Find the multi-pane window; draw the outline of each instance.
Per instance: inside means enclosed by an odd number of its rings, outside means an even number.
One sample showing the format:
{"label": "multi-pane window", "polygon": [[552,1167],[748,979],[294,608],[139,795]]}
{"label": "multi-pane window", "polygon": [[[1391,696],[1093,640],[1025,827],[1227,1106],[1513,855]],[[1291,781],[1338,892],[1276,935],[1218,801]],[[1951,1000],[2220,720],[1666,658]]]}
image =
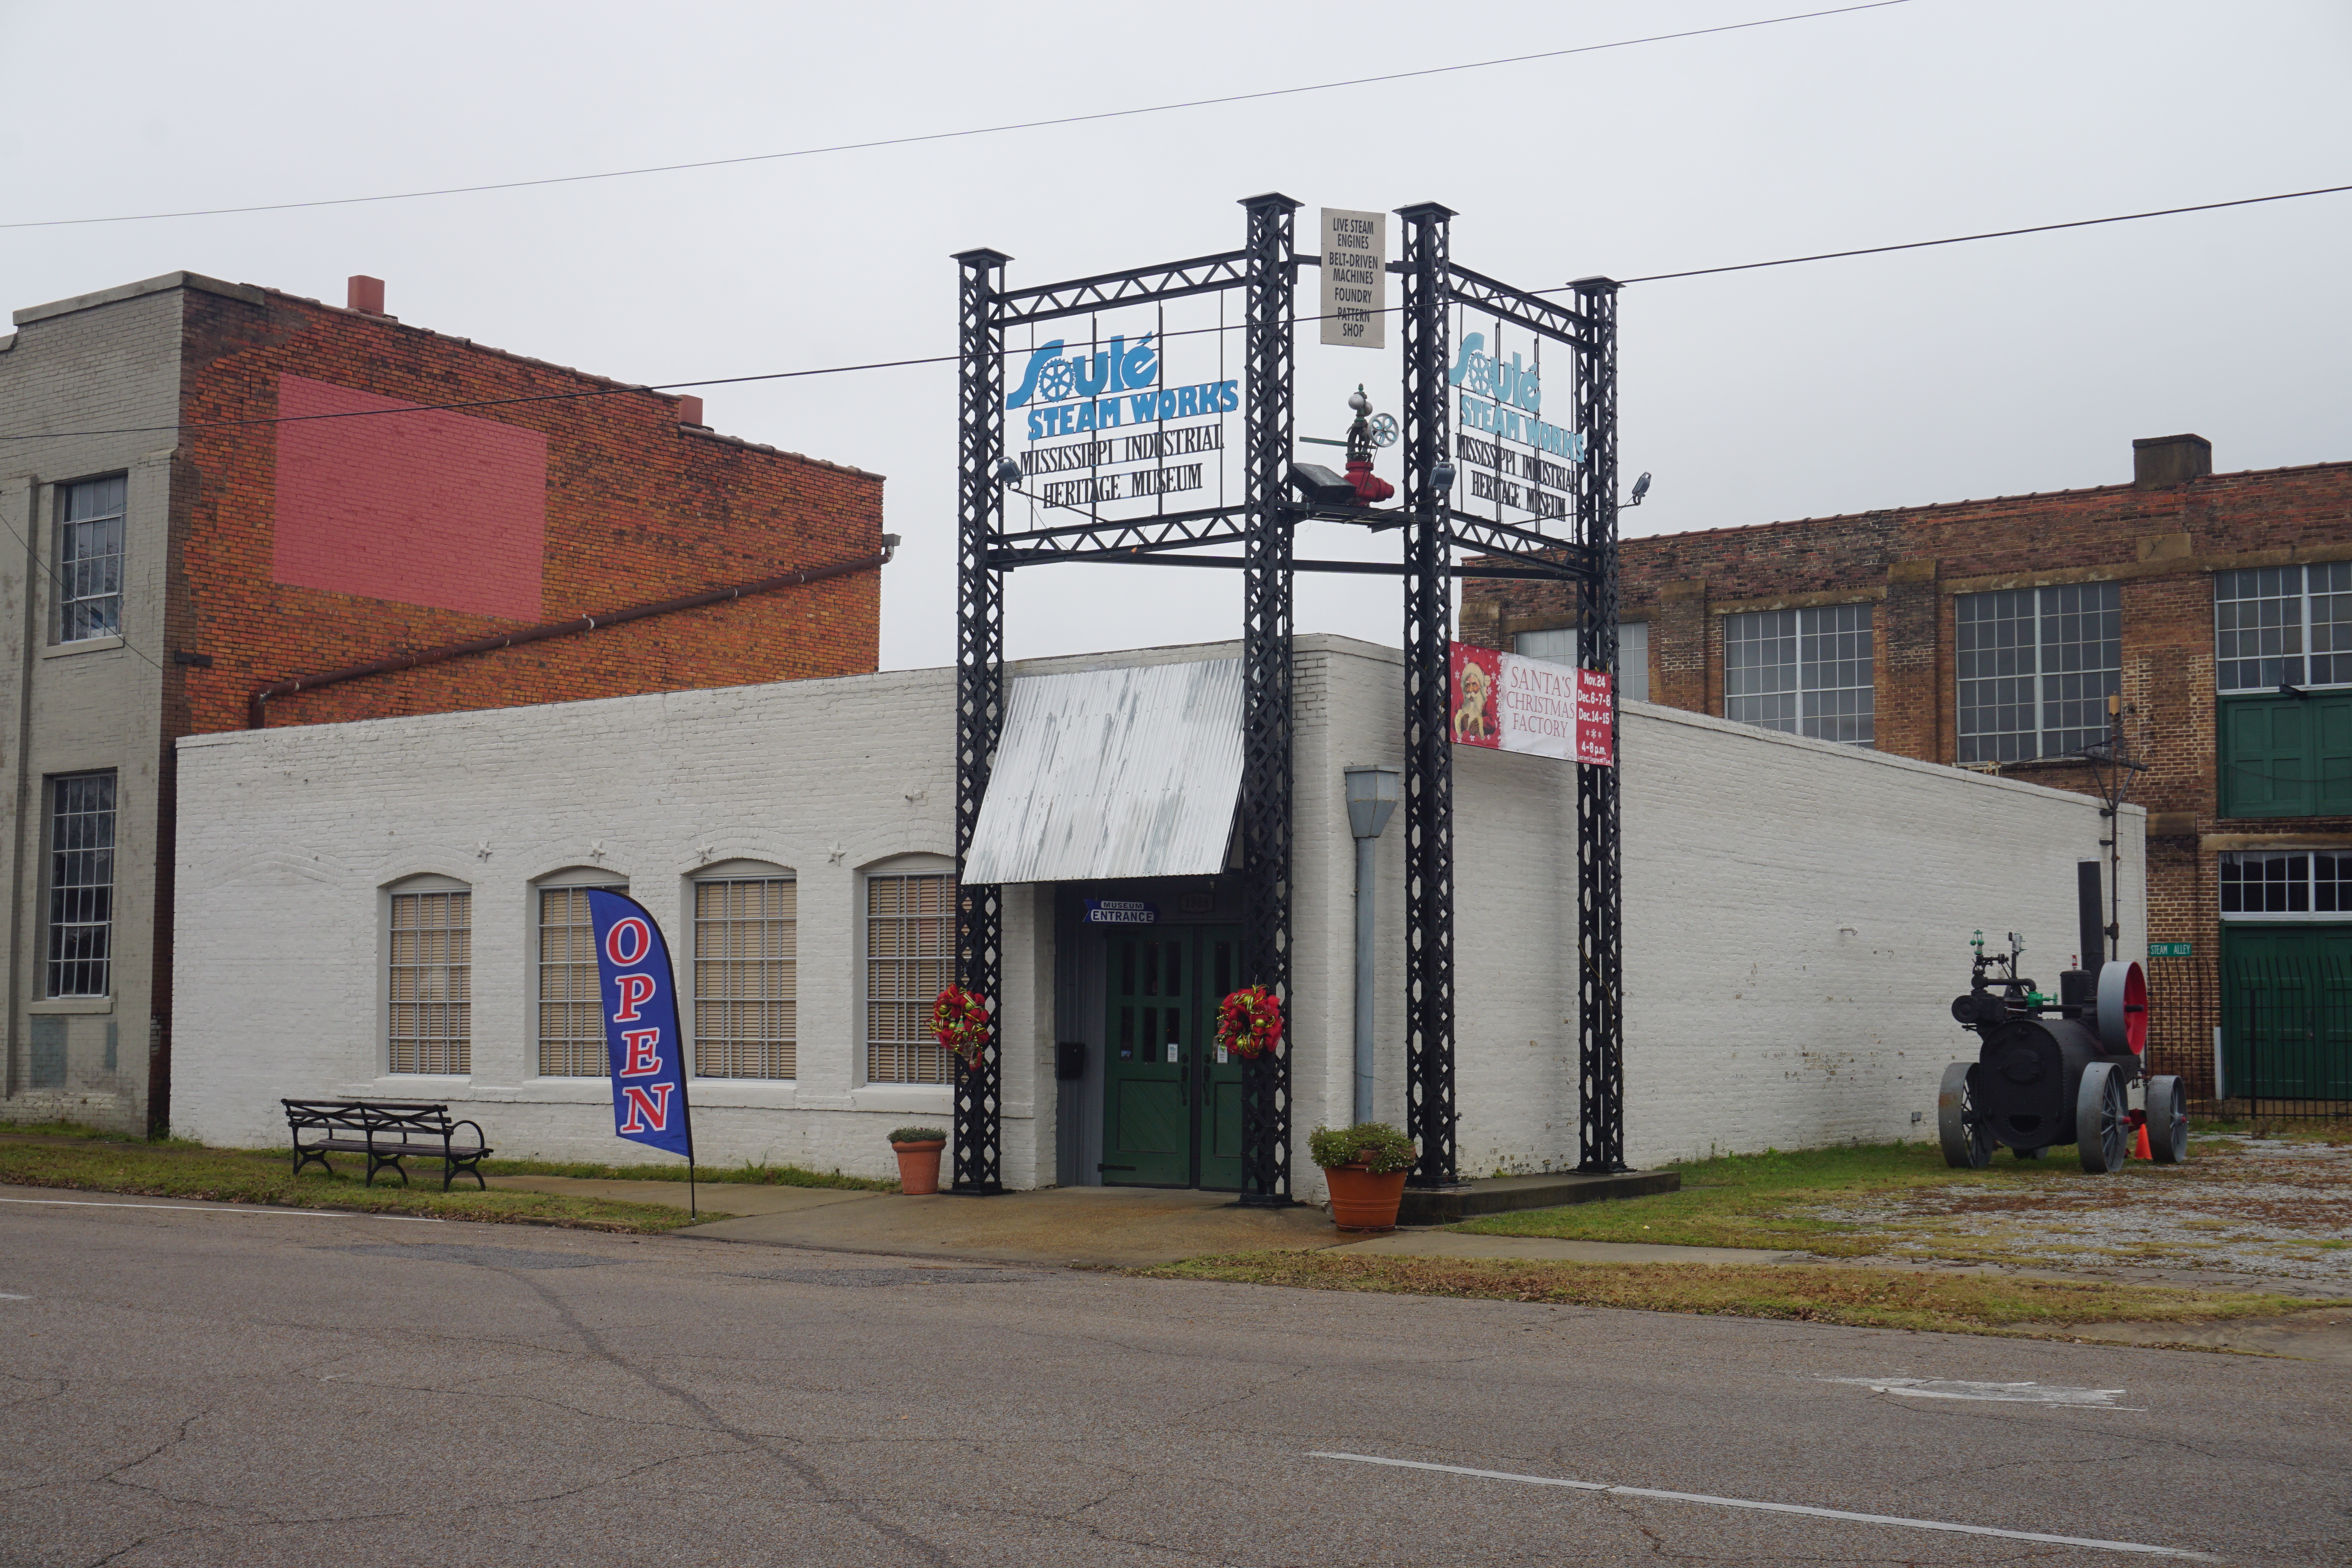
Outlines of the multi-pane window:
{"label": "multi-pane window", "polygon": [[2217,680],[2221,691],[2276,691],[2281,685],[2299,688],[2352,684],[2352,562],[2227,571],[2214,574]]}
{"label": "multi-pane window", "polygon": [[392,894],[390,900],[389,1037],[388,1070],[393,1073],[461,1075],[470,1072],[470,891],[438,890]]}
{"label": "multi-pane window", "polygon": [[698,1077],[792,1079],[796,1075],[796,883],[789,878],[707,879],[695,883],[695,1071]]}
{"label": "multi-pane window", "polygon": [[[609,1062],[593,928],[586,887],[570,886],[539,889],[539,984],[538,1062],[541,1076],[607,1077]],[[625,885],[615,883],[613,890],[624,890]]]}
{"label": "multi-pane window", "polygon": [[[1649,627],[1647,622],[1621,622],[1618,626],[1618,695],[1622,700],[1649,701]],[[1515,636],[1513,651],[1519,655],[1571,667],[1579,664],[1579,633],[1574,626],[1518,633]]]}
{"label": "multi-pane window", "polygon": [[929,1025],[937,994],[951,979],[953,878],[943,874],[884,874],[866,877],[866,997],[867,1079],[875,1082],[941,1083],[950,1081],[948,1053],[937,1044]]}
{"label": "multi-pane window", "polygon": [[58,551],[60,604],[58,640],[62,643],[121,635],[121,592],[127,491],[126,477],[116,476],[63,486]]}
{"label": "multi-pane window", "polygon": [[2111,582],[1958,595],[1956,601],[1958,751],[1960,763],[2012,762],[2068,755],[2107,738],[2107,700],[2119,691],[2121,615],[2118,585]]}
{"label": "multi-pane window", "polygon": [[110,947],[115,844],[116,774],[110,771],[56,778],[52,783],[49,871],[47,994],[52,997],[105,996],[110,994]]}
{"label": "multi-pane window", "polygon": [[1874,740],[1873,606],[1866,602],[1800,609],[1738,614],[1725,617],[1725,716],[1735,721],[1836,742],[1869,746]]}
{"label": "multi-pane window", "polygon": [[2221,912],[2225,916],[2263,916],[2336,917],[2352,914],[2352,853],[2316,851],[2224,852],[2220,858]]}

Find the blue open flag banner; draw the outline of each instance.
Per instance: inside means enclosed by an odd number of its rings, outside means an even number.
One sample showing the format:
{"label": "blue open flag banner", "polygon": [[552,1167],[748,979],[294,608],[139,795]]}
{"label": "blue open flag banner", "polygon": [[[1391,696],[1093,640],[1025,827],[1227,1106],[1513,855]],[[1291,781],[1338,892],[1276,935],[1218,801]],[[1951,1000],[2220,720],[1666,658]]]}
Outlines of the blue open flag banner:
{"label": "blue open flag banner", "polygon": [[682,1043],[678,1027],[674,973],[666,942],[652,914],[631,898],[603,889],[589,889],[587,894],[594,939],[613,1089],[616,1135],[692,1158],[692,1143]]}

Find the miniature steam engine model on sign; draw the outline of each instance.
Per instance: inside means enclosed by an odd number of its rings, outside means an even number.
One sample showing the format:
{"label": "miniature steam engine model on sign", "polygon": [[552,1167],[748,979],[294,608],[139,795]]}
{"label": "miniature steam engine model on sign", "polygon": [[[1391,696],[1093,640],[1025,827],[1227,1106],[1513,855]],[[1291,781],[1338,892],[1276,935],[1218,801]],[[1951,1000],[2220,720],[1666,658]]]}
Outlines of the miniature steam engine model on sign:
{"label": "miniature steam engine model on sign", "polygon": [[2063,972],[2056,996],[2045,995],[2018,972],[2023,942],[2011,932],[2011,952],[1988,958],[1978,932],[1970,992],[1952,1002],[1952,1016],[1983,1041],[1976,1062],[1952,1063],[1943,1074],[1937,1127],[1948,1165],[1984,1169],[1997,1145],[2007,1145],[2021,1159],[2038,1159],[2053,1145],[2075,1143],[2085,1172],[2112,1173],[2130,1155],[2137,1131],[2145,1131],[2147,1157],[2168,1164],[2187,1158],[2186,1097],[2177,1077],[2145,1077],[2142,1111],[2129,1109],[2129,1085],[2141,1079],[2147,1030],[2147,986],[2137,963],[2109,962],[2093,975],[2076,968]]}

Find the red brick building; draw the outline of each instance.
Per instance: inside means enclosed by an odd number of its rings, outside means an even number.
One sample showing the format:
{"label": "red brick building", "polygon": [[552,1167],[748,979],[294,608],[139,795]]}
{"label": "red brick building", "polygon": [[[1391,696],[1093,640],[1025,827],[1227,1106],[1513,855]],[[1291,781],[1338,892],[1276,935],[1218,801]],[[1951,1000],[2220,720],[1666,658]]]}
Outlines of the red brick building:
{"label": "red brick building", "polygon": [[16,769],[0,861],[10,886],[5,1116],[161,1123],[168,1083],[173,742],[182,735],[236,727],[352,720],[872,671],[877,666],[880,568],[887,559],[880,477],[723,436],[703,425],[700,398],[667,395],[442,334],[384,314],[382,282],[353,278],[344,309],[251,285],[179,273],[15,312],[16,333],[0,340],[0,516],[16,546],[0,631],[17,700],[0,705],[0,755]]}
{"label": "red brick building", "polygon": [[[2210,1089],[2213,1027],[2225,1030],[2232,1094],[2352,1100],[2352,462],[2214,475],[2208,442],[2188,436],[2137,441],[2130,484],[1626,540],[1622,570],[1629,696],[2092,794],[2099,783],[2081,752],[2107,735],[2111,696],[2126,753],[2146,763],[2127,798],[2147,808],[2151,971],[2159,1041],[2175,1069]],[[1549,584],[1467,583],[1461,635],[1475,644],[1570,658],[1570,606]],[[2042,950],[2082,945],[2069,933],[2042,933]]]}

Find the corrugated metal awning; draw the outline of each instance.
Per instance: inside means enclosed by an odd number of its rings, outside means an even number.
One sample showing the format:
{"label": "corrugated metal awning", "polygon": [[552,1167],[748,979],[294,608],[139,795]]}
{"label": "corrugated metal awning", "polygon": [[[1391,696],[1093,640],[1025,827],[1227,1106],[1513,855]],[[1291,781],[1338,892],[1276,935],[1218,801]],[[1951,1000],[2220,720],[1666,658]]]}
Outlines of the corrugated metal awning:
{"label": "corrugated metal awning", "polygon": [[1013,883],[1216,873],[1223,868],[1241,780],[1243,684],[1239,660],[1143,666],[1015,679],[964,873],[971,883]]}

